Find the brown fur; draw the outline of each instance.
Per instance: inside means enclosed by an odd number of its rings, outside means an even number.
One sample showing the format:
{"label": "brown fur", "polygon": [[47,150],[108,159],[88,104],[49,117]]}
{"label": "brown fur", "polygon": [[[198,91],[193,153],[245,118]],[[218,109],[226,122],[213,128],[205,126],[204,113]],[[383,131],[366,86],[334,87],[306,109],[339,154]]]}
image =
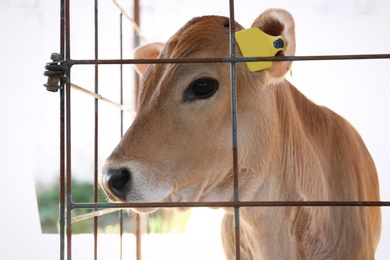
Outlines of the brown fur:
{"label": "brown fur", "polygon": [[[138,69],[143,76],[140,105],[136,119],[105,164],[101,184],[111,201],[232,201],[231,126],[229,64],[210,64],[158,64]],[[250,73],[245,64],[237,62],[238,142],[240,200],[246,201],[365,200],[379,200],[378,180],[374,163],[360,136],[348,122],[325,107],[319,107],[305,97],[283,77],[291,66],[291,62],[275,62],[272,67],[265,71]],[[373,207],[286,207],[254,208],[241,208],[241,249],[242,259],[373,259],[380,235],[381,225],[381,209]],[[160,54],[160,58],[174,58],[225,57],[229,56],[229,34],[227,18],[213,16],[193,19],[181,29],[168,41]],[[287,49],[279,55],[295,55],[294,23],[290,14],[283,10],[272,9],[265,12],[255,20],[254,25],[273,33],[282,34],[287,42]],[[209,76],[219,80],[219,90],[209,99],[186,102],[182,99],[184,91],[193,80],[202,76]],[[227,259],[234,259],[234,235],[232,210],[227,207],[222,229],[222,237]],[[110,188],[108,183],[114,170],[126,168],[131,176],[123,197],[118,197]],[[136,52],[154,53],[155,48],[148,46],[139,48]],[[150,212],[154,209],[134,209],[139,212]],[[236,30],[244,29],[237,23]]]}

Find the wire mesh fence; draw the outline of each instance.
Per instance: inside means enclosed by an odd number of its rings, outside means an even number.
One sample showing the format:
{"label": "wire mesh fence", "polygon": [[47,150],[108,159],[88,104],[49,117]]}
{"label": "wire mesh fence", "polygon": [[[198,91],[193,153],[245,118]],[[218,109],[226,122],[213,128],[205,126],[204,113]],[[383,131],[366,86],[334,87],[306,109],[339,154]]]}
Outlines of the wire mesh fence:
{"label": "wire mesh fence", "polygon": [[[93,218],[94,250],[94,258],[98,258],[99,217],[108,213],[118,212],[118,222],[120,226],[120,248],[122,252],[122,240],[124,215],[121,210],[131,208],[162,208],[221,207],[234,209],[235,245],[235,253],[236,259],[240,259],[240,208],[253,207],[294,207],[298,206],[313,207],[390,207],[390,202],[386,201],[240,201],[239,181],[237,152],[239,148],[237,141],[237,128],[236,63],[255,61],[316,61],[339,60],[366,60],[389,59],[390,54],[327,55],[303,56],[255,57],[246,58],[236,57],[235,48],[234,26],[235,20],[235,2],[231,0],[223,2],[229,7],[230,39],[230,56],[214,58],[158,59],[125,59],[123,55],[123,24],[128,22],[134,31],[133,46],[137,46],[143,36],[139,24],[140,4],[138,0],[133,1],[134,20],[116,0],[112,3],[118,8],[119,44],[119,57],[115,59],[102,59],[99,55],[99,11],[99,1],[95,0],[93,7],[94,18],[93,25],[94,29],[93,38],[93,57],[89,59],[73,59],[71,53],[71,22],[71,0],[61,0],[61,53],[52,57],[53,62],[48,65],[46,75],[50,77],[46,86],[49,91],[60,91],[60,135],[61,139],[60,148],[60,259],[72,259],[72,224],[78,222]],[[124,66],[134,64],[160,64],[162,63],[225,63],[230,64],[231,99],[232,113],[232,165],[234,180],[234,184],[232,188],[233,201],[211,202],[168,202],[126,203],[109,203],[98,201],[99,183],[99,154],[101,135],[99,130],[102,107],[102,101],[117,109],[120,124],[118,138],[124,135],[124,113],[128,114],[128,121],[135,116],[135,109],[125,105],[124,93],[125,89],[124,78],[133,72],[124,72]],[[75,90],[93,98],[94,103],[93,120],[93,176],[94,189],[92,201],[87,203],[72,201],[72,159],[75,155],[72,146],[72,140],[75,130],[73,126],[72,116],[78,113],[72,103],[74,99],[71,93]],[[101,94],[100,84],[101,73],[105,66],[113,66],[119,78],[119,101],[113,101]],[[72,75],[77,67],[88,66],[93,73],[92,90],[72,82]],[[137,259],[141,259],[142,228],[139,227],[143,221],[141,216],[136,215],[135,220],[137,228],[136,233],[136,250]],[[82,215],[73,216],[72,212],[77,209],[91,209],[90,213]],[[137,86],[130,91],[135,91],[134,98],[138,96],[138,80],[136,76],[131,75],[135,82],[128,85]],[[134,99],[133,103],[138,103]]]}

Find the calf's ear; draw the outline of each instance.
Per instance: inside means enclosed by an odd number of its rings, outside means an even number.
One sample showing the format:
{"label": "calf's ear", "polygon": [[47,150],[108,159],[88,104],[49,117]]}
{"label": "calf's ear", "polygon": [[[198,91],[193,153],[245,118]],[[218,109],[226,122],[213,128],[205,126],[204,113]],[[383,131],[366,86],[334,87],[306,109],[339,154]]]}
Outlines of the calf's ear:
{"label": "calf's ear", "polygon": [[[153,42],[155,43],[150,43],[136,48],[133,52],[133,58],[136,59],[153,59],[157,58],[160,54],[165,44],[160,42]],[[135,64],[134,66],[137,73],[141,76],[143,76],[150,64]]]}
{"label": "calf's ear", "polygon": [[[291,14],[285,10],[281,9],[268,9],[255,19],[251,27],[257,27],[266,33],[273,36],[282,36],[286,42],[286,49],[277,54],[277,56],[294,56],[296,47],[295,36],[295,24],[293,18]],[[279,78],[284,76],[290,69],[292,62],[273,62],[272,66],[267,70],[272,78]]]}

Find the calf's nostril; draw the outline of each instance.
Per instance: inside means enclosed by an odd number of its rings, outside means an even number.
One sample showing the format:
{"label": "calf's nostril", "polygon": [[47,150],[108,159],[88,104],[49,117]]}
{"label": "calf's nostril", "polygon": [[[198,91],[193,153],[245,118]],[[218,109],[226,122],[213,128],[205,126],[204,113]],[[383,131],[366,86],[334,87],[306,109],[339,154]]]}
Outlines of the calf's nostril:
{"label": "calf's nostril", "polygon": [[108,181],[108,185],[111,190],[114,194],[116,196],[120,198],[124,198],[126,193],[126,187],[127,185],[130,181],[130,172],[126,169],[117,169],[119,170],[114,170],[112,171]]}

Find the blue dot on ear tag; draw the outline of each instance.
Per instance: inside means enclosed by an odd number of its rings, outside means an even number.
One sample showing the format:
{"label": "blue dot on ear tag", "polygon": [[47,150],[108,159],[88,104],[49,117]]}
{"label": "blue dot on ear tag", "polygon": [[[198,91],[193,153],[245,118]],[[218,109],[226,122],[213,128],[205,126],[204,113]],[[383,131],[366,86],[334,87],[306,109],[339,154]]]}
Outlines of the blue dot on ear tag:
{"label": "blue dot on ear tag", "polygon": [[284,47],[284,42],[282,38],[279,38],[273,42],[274,47],[277,49],[285,48]]}

